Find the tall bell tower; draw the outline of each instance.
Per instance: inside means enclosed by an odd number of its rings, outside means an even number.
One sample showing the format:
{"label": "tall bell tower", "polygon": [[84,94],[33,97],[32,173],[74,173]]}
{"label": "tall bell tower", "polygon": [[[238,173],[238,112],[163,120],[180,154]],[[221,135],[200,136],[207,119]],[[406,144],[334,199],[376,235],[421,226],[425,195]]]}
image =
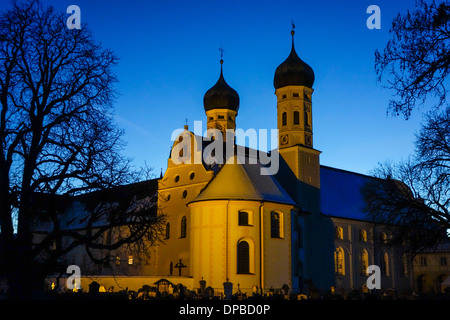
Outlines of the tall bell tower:
{"label": "tall bell tower", "polygon": [[[276,68],[274,79],[275,94],[277,98],[277,115],[279,134],[279,153],[297,179],[290,178],[283,182],[291,196],[297,203],[303,212],[308,212],[308,214],[294,217],[294,233],[301,225],[301,232],[292,237],[302,237],[303,242],[300,247],[297,242],[292,242],[292,285],[303,291],[308,287],[307,283],[311,283],[322,290],[328,290],[334,283],[333,255],[334,251],[334,243],[328,240],[333,233],[333,229],[329,219],[321,214],[320,203],[320,151],[313,148],[312,96],[315,77],[312,68],[298,57],[294,45],[294,24],[291,32],[292,38],[292,49],[286,60]],[[280,176],[281,182],[284,176]]]}
{"label": "tall bell tower", "polygon": [[320,164],[319,159],[320,151],[313,149],[312,103],[313,85],[315,77],[312,68],[306,63],[300,59],[295,50],[294,43],[294,36],[295,32],[293,27],[291,32],[292,38],[292,46],[291,51],[287,59],[276,68],[274,79],[275,94],[277,97],[277,123],[279,131],[279,152],[299,180],[320,189]]}

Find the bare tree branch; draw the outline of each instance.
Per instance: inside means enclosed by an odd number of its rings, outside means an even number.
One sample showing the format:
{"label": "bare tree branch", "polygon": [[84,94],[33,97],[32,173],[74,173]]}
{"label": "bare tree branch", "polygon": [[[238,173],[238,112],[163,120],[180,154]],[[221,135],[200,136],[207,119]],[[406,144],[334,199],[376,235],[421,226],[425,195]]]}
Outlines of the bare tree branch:
{"label": "bare tree branch", "polygon": [[403,114],[406,119],[410,117],[412,110],[419,106],[424,105],[425,101],[430,98],[436,99],[436,106],[441,107],[446,103],[448,88],[447,78],[450,72],[450,3],[446,0],[437,3],[433,0],[429,5],[425,0],[418,0],[415,10],[409,11],[405,14],[398,14],[393,21],[390,31],[393,37],[387,44],[383,52],[375,51],[375,69],[381,82],[384,76],[388,77],[386,87],[393,90],[398,99],[390,101],[388,110],[394,115]]}

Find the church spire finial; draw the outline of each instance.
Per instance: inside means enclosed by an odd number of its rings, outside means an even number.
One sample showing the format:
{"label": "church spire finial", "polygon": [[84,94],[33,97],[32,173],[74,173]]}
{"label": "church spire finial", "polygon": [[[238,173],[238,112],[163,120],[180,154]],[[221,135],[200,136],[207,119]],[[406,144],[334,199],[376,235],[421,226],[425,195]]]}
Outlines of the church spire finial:
{"label": "church spire finial", "polygon": [[221,53],[221,58],[220,63],[223,64],[223,54],[225,51],[222,46],[219,48],[219,50]]}
{"label": "church spire finial", "polygon": [[292,30],[291,29],[292,43],[292,47],[294,47],[294,42],[295,28],[295,24],[293,20],[291,20]]}
{"label": "church spire finial", "polygon": [[223,72],[222,68],[223,64],[223,54],[225,50],[224,50],[222,46],[219,48],[219,50],[221,54],[220,53],[221,59],[220,58],[221,72],[221,76]]}

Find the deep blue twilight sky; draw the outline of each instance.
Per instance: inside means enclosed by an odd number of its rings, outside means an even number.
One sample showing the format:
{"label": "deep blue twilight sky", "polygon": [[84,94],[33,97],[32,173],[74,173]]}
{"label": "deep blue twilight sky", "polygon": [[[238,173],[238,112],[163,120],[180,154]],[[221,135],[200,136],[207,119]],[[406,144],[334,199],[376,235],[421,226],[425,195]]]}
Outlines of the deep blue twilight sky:
{"label": "deep blue twilight sky", "polygon": [[[297,53],[315,72],[313,111],[314,148],[322,151],[321,164],[366,174],[380,163],[388,159],[396,161],[406,157],[414,151],[414,133],[418,130],[422,115],[416,111],[410,120],[386,115],[388,101],[392,93],[377,82],[374,67],[374,53],[376,49],[382,50],[390,37],[389,31],[392,19],[398,13],[414,7],[414,0],[319,0],[315,1],[293,0],[250,1],[236,0],[219,1],[213,0],[148,1],[130,0],[43,0],[44,5],[51,4],[64,13],[69,5],[76,4],[81,8],[81,22],[88,24],[96,40],[114,51],[120,59],[116,72],[119,79],[117,86],[120,95],[115,104],[116,121],[125,131],[126,155],[133,157],[135,166],[147,165],[154,167],[156,175],[167,167],[167,159],[170,151],[172,130],[183,127],[186,117],[191,130],[195,120],[206,121],[203,106],[203,95],[218,79],[220,68],[220,46],[224,48],[224,74],[226,81],[240,94],[240,107],[236,126],[243,129],[276,128],[276,99],[273,86],[273,78],[276,67],[289,55],[291,43],[291,19],[296,23],[295,41]],[[370,30],[366,27],[367,7],[373,4],[381,8],[381,30]],[[3,0],[0,5],[2,11],[12,6],[7,0]]]}

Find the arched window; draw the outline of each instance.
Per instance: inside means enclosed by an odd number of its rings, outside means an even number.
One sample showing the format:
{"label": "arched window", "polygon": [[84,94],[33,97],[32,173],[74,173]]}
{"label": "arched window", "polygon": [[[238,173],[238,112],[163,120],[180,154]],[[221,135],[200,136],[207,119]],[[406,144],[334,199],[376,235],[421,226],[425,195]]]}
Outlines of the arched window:
{"label": "arched window", "polygon": [[279,212],[272,211],[274,212],[271,212],[271,237],[274,238],[282,238],[282,231],[283,227],[282,216]]}
{"label": "arched window", "polygon": [[368,251],[365,249],[364,248],[361,252],[361,275],[367,275],[367,269],[369,265],[369,258]]}
{"label": "arched window", "polygon": [[285,126],[287,125],[287,114],[288,113],[284,112],[282,114],[282,125]]}
{"label": "arched window", "polygon": [[408,265],[408,257],[406,253],[403,253],[402,256],[402,272],[403,276],[408,276],[409,272]]}
{"label": "arched window", "polygon": [[367,242],[367,234],[366,230],[363,229],[361,230],[360,231],[359,237],[361,242]]}
{"label": "arched window", "polygon": [[249,224],[249,216],[247,211],[239,211],[238,216],[238,225],[241,226],[248,226]]}
{"label": "arched window", "polygon": [[342,241],[343,237],[343,228],[341,227],[336,227],[335,230],[335,238],[337,239],[341,239]]}
{"label": "arched window", "polygon": [[293,116],[294,121],[294,125],[298,125],[300,121],[299,117],[299,113],[298,111],[294,111]]}
{"label": "arched window", "polygon": [[187,227],[186,216],[183,216],[181,220],[180,239],[181,238],[186,238],[186,231]]}
{"label": "arched window", "polygon": [[169,239],[170,237],[170,223],[168,223],[166,224],[165,235],[165,239]]}
{"label": "arched window", "polygon": [[334,254],[335,266],[335,273],[338,275],[345,275],[345,258],[344,251],[341,247],[337,247]]}
{"label": "arched window", "polygon": [[383,231],[380,235],[380,239],[382,243],[383,244],[387,244],[388,237],[386,233],[384,232]]}
{"label": "arched window", "polygon": [[383,276],[389,276],[389,256],[387,252],[384,252],[384,253],[381,258],[381,272]]}
{"label": "arched window", "polygon": [[237,273],[240,274],[246,274],[250,273],[250,247],[247,241],[239,241],[237,247]]}

